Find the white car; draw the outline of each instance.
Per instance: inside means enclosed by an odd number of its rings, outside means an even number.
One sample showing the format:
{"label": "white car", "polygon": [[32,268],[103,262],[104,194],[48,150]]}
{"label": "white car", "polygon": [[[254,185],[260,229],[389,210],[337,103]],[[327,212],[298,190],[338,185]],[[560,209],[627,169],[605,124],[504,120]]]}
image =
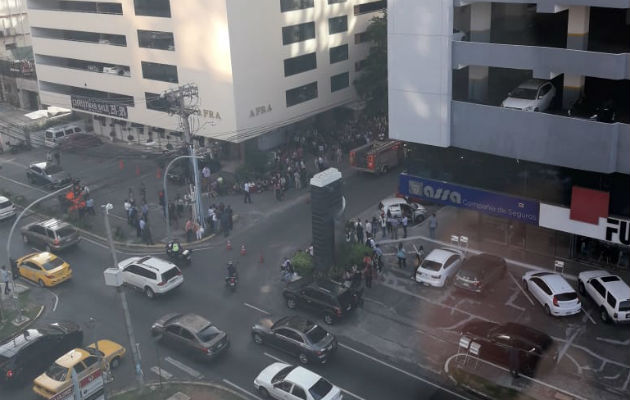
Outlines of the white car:
{"label": "white car", "polygon": [[118,263],[118,267],[122,272],[122,276],[123,284],[127,285],[144,292],[147,297],[152,298],[157,294],[164,294],[174,289],[183,283],[183,276],[181,271],[176,265],[158,258],[149,256],[142,257],[132,257]]}
{"label": "white car", "polygon": [[448,281],[450,283],[460,267],[463,260],[463,255],[459,252],[455,250],[446,248],[433,249],[424,259],[415,272],[415,278],[416,282],[436,287],[444,287]]}
{"label": "white car", "polygon": [[602,270],[593,270],[579,273],[578,278],[578,291],[583,295],[588,294],[596,304],[599,310],[601,318],[603,322],[630,322],[630,287],[618,276]]}
{"label": "white car", "polygon": [[529,271],[523,275],[522,279],[524,289],[530,293],[543,307],[545,311],[548,315],[561,316],[575,315],[581,311],[581,303],[576,292],[561,275],[555,273],[543,271]]}
{"label": "white car", "polygon": [[8,219],[16,214],[16,212],[14,204],[7,198],[3,196],[0,196],[0,220]]}
{"label": "white car", "polygon": [[552,100],[555,96],[556,90],[554,86],[550,81],[539,79],[531,79],[522,83],[515,89],[508,93],[508,97],[501,103],[501,107],[525,111],[545,111],[550,107]]}
{"label": "white car", "polygon": [[393,217],[401,217],[407,215],[411,223],[418,223],[424,221],[427,211],[423,205],[416,203],[407,201],[405,198],[391,197],[392,198],[387,198],[379,202],[378,208],[387,214],[388,209]]}
{"label": "white car", "polygon": [[299,366],[292,366],[281,362],[277,362],[270,365],[260,372],[258,376],[254,379],[254,385],[259,393],[264,398],[270,398],[285,400],[338,400],[342,399],[341,390],[320,376],[309,370]]}

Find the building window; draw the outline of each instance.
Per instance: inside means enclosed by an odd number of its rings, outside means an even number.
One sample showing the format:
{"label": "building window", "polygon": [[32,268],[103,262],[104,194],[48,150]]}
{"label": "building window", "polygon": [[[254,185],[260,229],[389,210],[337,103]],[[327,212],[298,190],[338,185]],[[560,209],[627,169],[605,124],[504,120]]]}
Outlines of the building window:
{"label": "building window", "polygon": [[285,12],[290,11],[310,8],[314,8],[314,0],[280,0],[281,12]]}
{"label": "building window", "polygon": [[287,107],[289,107],[316,98],[318,94],[317,82],[313,82],[308,84],[288,90],[286,92],[286,103]]}
{"label": "building window", "polygon": [[379,0],[381,1],[376,1],[365,3],[359,4],[354,6],[354,15],[358,15],[368,13],[379,11],[387,8],[387,0]]}
{"label": "building window", "polygon": [[177,67],[173,65],[162,64],[158,63],[146,62],[142,61],[142,66],[143,78],[148,79],[162,81],[172,83],[178,83]]}
{"label": "building window", "polygon": [[333,92],[349,87],[349,74],[350,73],[346,72],[341,74],[335,75],[330,78],[331,84],[331,92]]}
{"label": "building window", "polygon": [[134,0],[135,14],[139,16],[145,16],[162,17],[171,18],[170,0]]}
{"label": "building window", "polygon": [[174,40],[173,33],[169,32],[153,31],[138,30],[138,37],[139,47],[144,48],[167,50],[174,51]]}
{"label": "building window", "polygon": [[365,59],[355,62],[355,70],[356,72],[360,71],[365,67],[367,63],[367,59]]}
{"label": "building window", "polygon": [[284,69],[285,77],[293,75],[310,70],[317,68],[316,61],[316,53],[310,53],[305,55],[295,57],[284,60]]}
{"label": "building window", "polygon": [[130,67],[125,65],[114,64],[91,61],[69,58],[58,57],[39,54],[35,54],[35,60],[37,64],[54,66],[64,68],[81,70],[93,72],[110,74],[127,77],[130,77]]}
{"label": "building window", "polygon": [[82,31],[64,30],[48,28],[32,27],[31,30],[33,37],[47,38],[48,39],[63,40],[102,44],[106,45],[125,46],[127,45],[125,36],[121,35]]}
{"label": "building window", "polygon": [[333,47],[329,49],[330,63],[331,64],[346,60],[348,59],[348,46],[349,45],[346,44],[334,47]]}
{"label": "building window", "polygon": [[315,38],[315,26],[314,22],[307,22],[309,23],[304,23],[290,26],[282,27],[283,43],[284,45],[307,40]]}
{"label": "building window", "polygon": [[358,44],[363,43],[369,41],[369,37],[367,33],[368,32],[362,32],[354,34],[355,44]]}
{"label": "building window", "polygon": [[348,0],[328,0],[328,4],[335,4],[340,3],[344,3]]}
{"label": "building window", "polygon": [[329,34],[333,34],[348,31],[347,16],[339,16],[341,17],[337,17],[329,18]]}
{"label": "building window", "polygon": [[170,108],[170,104],[166,99],[155,93],[145,92],[146,108],[152,110],[164,112],[169,112]]}

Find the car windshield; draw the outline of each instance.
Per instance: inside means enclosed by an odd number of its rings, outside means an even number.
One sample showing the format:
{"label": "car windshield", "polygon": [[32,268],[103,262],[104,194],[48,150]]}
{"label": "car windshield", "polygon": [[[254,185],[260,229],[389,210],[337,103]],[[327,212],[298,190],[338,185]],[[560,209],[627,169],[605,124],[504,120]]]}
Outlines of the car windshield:
{"label": "car windshield", "polygon": [[202,342],[208,342],[212,340],[219,335],[221,331],[220,331],[215,327],[212,325],[208,325],[200,331],[197,334],[199,338]]}
{"label": "car windshield", "polygon": [[319,400],[326,396],[331,390],[333,386],[329,382],[322,378],[320,378],[309,390],[309,392],[312,396],[314,400]]}
{"label": "car windshield", "polygon": [[296,366],[287,366],[279,371],[276,375],[272,378],[271,383],[274,384],[283,380],[295,367]]}
{"label": "car windshield", "polygon": [[56,165],[50,165],[45,167],[45,172],[47,175],[51,175],[62,172],[63,171],[61,167]]}
{"label": "car windshield", "polygon": [[0,202],[0,209],[6,208],[11,206],[13,204],[9,201],[4,201],[6,202]]}
{"label": "car windshield", "polygon": [[442,266],[442,264],[431,260],[426,260],[426,259],[421,263],[421,268],[432,271],[439,271]]}
{"label": "car windshield", "polygon": [[65,381],[68,372],[68,368],[63,367],[56,363],[54,363],[46,370],[46,375],[52,379],[58,381]]}
{"label": "car windshield", "polygon": [[63,265],[64,261],[60,258],[55,258],[55,259],[42,263],[42,267],[47,271],[49,271],[59,267],[59,266]]}
{"label": "car windshield", "polygon": [[313,328],[306,332],[306,334],[309,340],[313,343],[317,343],[319,342],[327,336],[327,331],[317,325],[316,324]]}
{"label": "car windshield", "polygon": [[531,100],[536,99],[537,91],[538,90],[527,88],[521,88],[519,87],[510,92],[509,97],[514,98]]}
{"label": "car windshield", "polygon": [[57,230],[58,237],[66,237],[71,235],[75,233],[76,231],[73,227],[67,226]]}
{"label": "car windshield", "polygon": [[626,301],[621,301],[619,304],[619,311],[624,312],[630,311],[630,300],[624,300]]}

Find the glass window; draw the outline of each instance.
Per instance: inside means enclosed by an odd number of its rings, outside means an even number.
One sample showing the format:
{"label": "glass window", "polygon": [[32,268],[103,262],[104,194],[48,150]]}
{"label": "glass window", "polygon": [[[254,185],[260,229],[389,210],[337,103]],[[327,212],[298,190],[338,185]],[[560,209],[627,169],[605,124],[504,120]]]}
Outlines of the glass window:
{"label": "glass window", "polygon": [[77,374],[81,373],[84,369],[85,371],[85,365],[81,362],[79,362],[73,366],[74,369]]}
{"label": "glass window", "polygon": [[596,280],[592,280],[591,283],[591,284],[596,291],[603,297],[605,296],[605,290],[603,286],[600,282]]}
{"label": "glass window", "polygon": [[329,34],[333,34],[348,31],[347,16],[339,16],[341,17],[337,17],[329,18]]}
{"label": "glass window", "polygon": [[540,287],[542,291],[546,293],[547,295],[551,295],[552,293],[550,289],[547,285],[547,284],[542,281],[542,280],[538,278],[534,278],[530,281]]}
{"label": "glass window", "polygon": [[362,32],[354,34],[355,44],[358,44],[363,43],[368,41],[369,39],[367,32]]}
{"label": "glass window", "polygon": [[328,4],[332,4],[343,3],[347,1],[348,0],[328,0]]}
{"label": "glass window", "polygon": [[307,40],[315,38],[315,26],[314,22],[309,22],[300,24],[288,26],[282,28],[283,42],[284,45]]}
{"label": "glass window", "polygon": [[304,390],[300,387],[296,385],[294,385],[294,386],[291,393],[292,393],[292,395],[300,399],[306,400],[307,398]]}
{"label": "glass window", "polygon": [[189,331],[187,329],[183,329],[182,327],[181,331],[181,335],[184,339],[191,340],[195,340],[195,338],[193,334]]}
{"label": "glass window", "polygon": [[89,368],[98,361],[97,357],[95,356],[89,356],[83,361],[87,368]]}
{"label": "glass window", "polygon": [[146,108],[152,110],[164,112],[168,112],[170,108],[169,103],[166,98],[161,98],[160,94],[145,92]]}
{"label": "glass window", "polygon": [[309,390],[310,393],[315,400],[319,400],[325,397],[332,389],[332,385],[328,381],[323,378],[320,378]]}
{"label": "glass window", "polygon": [[144,48],[167,50],[171,51],[175,50],[173,33],[171,32],[154,31],[138,30],[138,39],[139,47]]}
{"label": "glass window", "polygon": [[135,14],[139,16],[145,16],[164,17],[171,18],[170,0],[134,0]]}
{"label": "glass window", "polygon": [[42,267],[47,271],[49,271],[63,265],[64,261],[60,258],[56,258],[52,260],[44,263],[43,262]]}
{"label": "glass window", "polygon": [[316,98],[318,94],[317,82],[313,82],[308,84],[291,89],[286,91],[286,103],[287,107],[288,107]]}
{"label": "glass window", "polygon": [[284,60],[284,70],[285,76],[289,76],[293,75],[310,70],[317,68],[316,57],[315,52],[287,59]]}
{"label": "glass window", "polygon": [[180,330],[179,326],[173,325],[169,325],[171,326],[167,326],[165,330],[168,334],[169,333],[176,335],[179,335],[180,331]]}
{"label": "glass window", "polygon": [[162,81],[172,83],[178,83],[177,67],[173,65],[162,64],[142,61],[143,78],[148,79]]}
{"label": "glass window", "polygon": [[65,381],[69,371],[68,368],[62,366],[56,363],[53,363],[46,371],[46,375],[50,378],[54,380],[59,382],[63,382]]}
{"label": "glass window", "polygon": [[281,12],[293,11],[294,10],[305,9],[314,7],[314,0],[280,0]]}
{"label": "glass window", "polygon": [[617,303],[616,299],[609,293],[608,292],[606,300],[611,307],[615,308]]}
{"label": "glass window", "polygon": [[288,393],[290,392],[292,385],[291,383],[286,381],[282,381],[275,386],[276,389],[281,390]]}
{"label": "glass window", "polygon": [[348,46],[349,45],[346,44],[334,47],[333,47],[329,49],[330,63],[331,64],[346,60],[348,59]]}
{"label": "glass window", "polygon": [[331,92],[333,92],[349,87],[349,74],[350,73],[346,72],[341,74],[335,75],[330,78],[331,82]]}
{"label": "glass window", "polygon": [[387,6],[386,0],[379,0],[381,1],[376,1],[360,4],[354,6],[354,15],[358,15],[377,11],[385,9]]}

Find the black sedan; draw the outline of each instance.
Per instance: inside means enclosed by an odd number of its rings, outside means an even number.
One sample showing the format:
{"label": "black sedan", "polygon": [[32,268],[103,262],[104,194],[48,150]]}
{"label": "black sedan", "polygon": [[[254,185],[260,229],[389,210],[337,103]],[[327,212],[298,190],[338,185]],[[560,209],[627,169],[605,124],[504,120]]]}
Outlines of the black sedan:
{"label": "black sedan", "polygon": [[[529,376],[533,376],[539,366],[549,366],[557,361],[557,352],[553,347],[553,339],[545,333],[524,325],[513,323],[500,324],[484,321],[472,321],[463,325],[460,329],[462,336],[468,337],[471,341],[480,344],[479,357],[484,360],[509,368],[514,366],[520,372]],[[518,358],[518,366],[510,365],[510,353],[517,350]]]}
{"label": "black sedan", "polygon": [[333,334],[330,333],[320,326],[309,320],[298,316],[289,316],[280,319],[274,323],[269,319],[264,319],[252,327],[252,337],[255,343],[260,344],[267,344],[292,355],[298,358],[300,363],[305,364],[312,362],[325,363],[337,347],[337,342]]}
{"label": "black sedan", "polygon": [[506,262],[503,258],[485,253],[484,253],[465,259],[455,277],[454,284],[457,288],[467,292],[478,293],[482,293],[486,291],[488,286],[499,280],[505,275],[507,268]]}
{"label": "black sedan", "polygon": [[209,321],[203,317],[192,313],[186,314],[172,313],[165,315],[157,320],[152,326],[151,330],[154,337],[158,337],[161,342],[171,346],[176,350],[202,360],[209,360],[214,358],[225,351],[229,346],[229,341],[226,333],[220,330]]}

